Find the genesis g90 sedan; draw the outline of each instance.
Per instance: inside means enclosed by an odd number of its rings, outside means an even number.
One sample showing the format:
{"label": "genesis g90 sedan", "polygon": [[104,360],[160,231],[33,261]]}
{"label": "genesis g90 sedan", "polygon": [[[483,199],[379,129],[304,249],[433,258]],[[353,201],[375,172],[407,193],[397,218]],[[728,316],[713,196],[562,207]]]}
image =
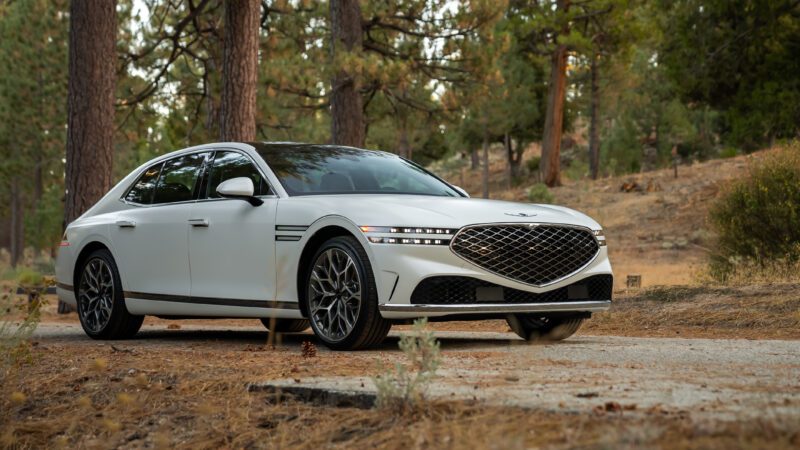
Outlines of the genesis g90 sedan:
{"label": "genesis g90 sedan", "polygon": [[124,339],[137,333],[146,315],[173,318],[205,317],[258,318],[273,332],[299,332],[311,327],[318,338],[332,349],[356,349],[376,345],[385,338],[391,325],[422,317],[437,320],[505,319],[516,334],[525,339],[561,340],[573,334],[593,312],[606,310],[611,304],[612,273],[601,225],[583,214],[564,207],[475,199],[414,163],[390,153],[337,146],[288,143],[216,143],[189,148],[155,158],[132,172],[66,229],[56,263],[58,298],[76,307],[85,333],[94,339]]}

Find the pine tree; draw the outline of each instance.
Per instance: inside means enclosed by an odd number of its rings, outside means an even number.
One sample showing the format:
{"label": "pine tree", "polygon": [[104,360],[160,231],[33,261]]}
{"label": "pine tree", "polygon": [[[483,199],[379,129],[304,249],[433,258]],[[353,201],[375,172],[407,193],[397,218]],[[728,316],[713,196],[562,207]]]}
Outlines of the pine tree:
{"label": "pine tree", "polygon": [[115,0],[73,0],[70,5],[68,114],[68,127],[66,153],[66,183],[65,222],[69,223],[78,217],[104,195],[113,183],[113,163],[114,107],[116,68],[116,42],[117,24]]}

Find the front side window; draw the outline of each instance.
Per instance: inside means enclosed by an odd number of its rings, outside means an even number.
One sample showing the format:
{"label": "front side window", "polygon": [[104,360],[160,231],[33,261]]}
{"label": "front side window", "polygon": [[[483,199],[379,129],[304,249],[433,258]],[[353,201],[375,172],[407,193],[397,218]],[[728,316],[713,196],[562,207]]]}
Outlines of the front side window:
{"label": "front side window", "polygon": [[139,204],[151,204],[153,199],[153,195],[161,170],[163,163],[159,163],[146,169],[133,186],[128,192],[125,198],[126,201]]}
{"label": "front side window", "polygon": [[170,203],[188,201],[195,199],[195,186],[202,167],[208,153],[196,153],[175,158],[165,162],[155,190],[153,204]]}
{"label": "front side window", "polygon": [[354,194],[404,194],[461,197],[459,193],[448,184],[414,163],[394,155],[382,152],[355,149],[347,147],[303,145],[289,148],[285,146],[271,146],[267,144],[255,144],[257,150],[273,171],[289,195]]}
{"label": "front side window", "polygon": [[250,159],[244,155],[237,152],[225,151],[218,151],[215,156],[209,179],[208,198],[221,198],[216,189],[220,183],[229,179],[241,177],[245,177],[249,178],[253,181],[254,189],[254,196],[265,195],[269,195],[270,191],[268,185]]}

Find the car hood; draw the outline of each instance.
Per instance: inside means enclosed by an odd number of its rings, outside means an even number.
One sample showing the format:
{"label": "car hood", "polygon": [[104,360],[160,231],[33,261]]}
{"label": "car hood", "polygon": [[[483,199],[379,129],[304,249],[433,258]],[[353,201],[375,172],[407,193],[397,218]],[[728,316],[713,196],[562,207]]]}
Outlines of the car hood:
{"label": "car hood", "polygon": [[319,195],[291,197],[282,200],[279,209],[279,222],[281,217],[305,215],[300,211],[314,211],[317,219],[329,215],[340,215],[349,219],[359,226],[398,226],[458,228],[470,224],[503,222],[514,223],[550,223],[578,225],[593,229],[600,229],[599,224],[584,214],[565,207],[482,199],[427,196],[417,195]]}

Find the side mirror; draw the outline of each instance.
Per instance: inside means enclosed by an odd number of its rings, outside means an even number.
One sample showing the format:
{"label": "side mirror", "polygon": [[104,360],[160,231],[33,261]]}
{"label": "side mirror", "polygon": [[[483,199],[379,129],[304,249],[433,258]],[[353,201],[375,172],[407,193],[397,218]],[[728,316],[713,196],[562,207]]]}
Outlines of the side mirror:
{"label": "side mirror", "polygon": [[453,185],[452,187],[464,196],[468,198],[470,198],[470,195],[462,188],[458,186]]}
{"label": "side mirror", "polygon": [[254,196],[254,185],[251,179],[246,177],[238,177],[230,179],[224,181],[217,186],[216,191],[220,196],[226,198],[239,199],[247,201],[253,206],[259,206],[263,204],[264,201]]}

